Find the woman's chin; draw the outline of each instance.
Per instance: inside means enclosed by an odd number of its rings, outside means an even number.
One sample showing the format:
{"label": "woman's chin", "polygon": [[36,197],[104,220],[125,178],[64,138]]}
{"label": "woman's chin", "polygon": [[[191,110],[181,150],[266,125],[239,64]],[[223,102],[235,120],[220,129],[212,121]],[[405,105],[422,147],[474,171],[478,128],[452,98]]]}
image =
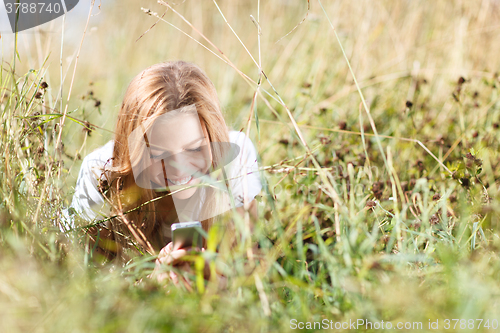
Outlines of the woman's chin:
{"label": "woman's chin", "polygon": [[[189,186],[197,185],[200,183],[200,179],[196,178],[194,178],[186,184],[180,186],[176,186],[168,182],[169,187],[171,192],[175,192],[171,195],[175,199],[183,200],[191,198],[196,192],[197,191],[197,187],[191,187]],[[186,187],[190,187],[191,188],[186,188]],[[187,189],[182,189],[185,188]]]}
{"label": "woman's chin", "polygon": [[191,198],[195,193],[197,189],[198,188],[195,187],[191,188],[174,193],[172,196],[174,199],[183,200]]}

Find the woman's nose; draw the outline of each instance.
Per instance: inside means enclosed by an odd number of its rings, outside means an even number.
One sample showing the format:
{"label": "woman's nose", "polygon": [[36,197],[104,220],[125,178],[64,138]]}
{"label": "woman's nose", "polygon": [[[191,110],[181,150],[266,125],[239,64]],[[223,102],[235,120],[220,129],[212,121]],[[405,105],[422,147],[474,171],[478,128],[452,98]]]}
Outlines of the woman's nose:
{"label": "woman's nose", "polygon": [[173,178],[190,174],[189,165],[187,157],[182,153],[177,153],[179,154],[174,154],[170,156],[165,159],[165,165],[167,176]]}

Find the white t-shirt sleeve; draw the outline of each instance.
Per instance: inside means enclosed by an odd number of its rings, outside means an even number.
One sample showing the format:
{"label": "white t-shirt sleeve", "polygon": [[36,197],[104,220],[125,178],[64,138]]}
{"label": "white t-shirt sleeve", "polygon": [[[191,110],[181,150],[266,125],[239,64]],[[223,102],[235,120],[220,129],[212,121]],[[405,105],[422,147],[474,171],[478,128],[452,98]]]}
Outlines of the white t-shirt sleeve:
{"label": "white t-shirt sleeve", "polygon": [[[110,207],[103,196],[98,189],[99,179],[103,178],[102,180],[106,179],[103,173],[105,165],[111,166],[111,160],[113,153],[113,141],[110,141],[104,146],[97,149],[85,157],[82,163],[75,188],[75,192],[69,209],[72,210],[82,218],[87,221],[96,221],[101,220],[108,216],[110,211]],[[68,218],[69,212],[67,211],[62,213],[65,218]]]}
{"label": "white t-shirt sleeve", "polygon": [[243,206],[245,196],[248,202],[253,200],[256,195],[260,193],[262,186],[258,169],[257,155],[256,150],[251,140],[243,132],[231,131],[230,130],[229,135],[231,143],[237,144],[240,149],[238,156],[225,168],[229,170],[228,178],[230,178],[229,182],[234,199],[236,207]]}

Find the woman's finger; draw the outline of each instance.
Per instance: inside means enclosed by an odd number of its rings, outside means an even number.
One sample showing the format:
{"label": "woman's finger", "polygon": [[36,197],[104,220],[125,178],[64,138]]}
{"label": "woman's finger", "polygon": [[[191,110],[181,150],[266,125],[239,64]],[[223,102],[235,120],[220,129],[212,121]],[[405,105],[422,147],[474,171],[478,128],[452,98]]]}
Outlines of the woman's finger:
{"label": "woman's finger", "polygon": [[179,280],[176,273],[172,271],[169,272],[170,277],[174,284],[174,285],[178,286],[179,284]]}
{"label": "woman's finger", "polygon": [[164,256],[160,257],[158,257],[159,262],[164,264],[171,265],[177,265],[182,260],[178,260],[187,254],[187,251],[183,249],[179,249],[179,250],[172,251]]}
{"label": "woman's finger", "polygon": [[173,243],[171,242],[166,245],[166,246],[162,248],[158,256],[159,258],[164,257],[168,255],[168,253],[172,252],[173,247]]}
{"label": "woman's finger", "polygon": [[191,283],[187,278],[180,274],[178,274],[172,271],[170,271],[169,274],[170,278],[176,287],[178,287],[182,284],[181,283],[185,286],[188,291],[192,292],[193,290]]}

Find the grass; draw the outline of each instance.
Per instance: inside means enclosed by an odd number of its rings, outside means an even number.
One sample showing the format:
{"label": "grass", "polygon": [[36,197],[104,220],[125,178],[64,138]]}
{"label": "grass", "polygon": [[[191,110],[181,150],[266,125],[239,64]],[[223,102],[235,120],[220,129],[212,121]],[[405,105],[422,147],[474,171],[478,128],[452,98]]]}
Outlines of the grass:
{"label": "grass", "polygon": [[[14,35],[2,35],[2,68],[0,72],[1,169],[0,258],[0,326],[2,331],[130,331],[157,331],[260,332],[293,330],[293,323],[328,321],[329,326],[359,320],[386,323],[383,330],[360,325],[359,331],[387,331],[387,323],[409,325],[407,331],[431,331],[429,324],[437,322],[439,330],[460,331],[473,327],[478,331],[495,331],[499,310],[499,196],[500,160],[498,155],[500,123],[498,42],[496,36],[499,9],[496,1],[355,2],[203,2],[189,1],[169,6],[146,1],[128,1],[95,3],[86,29],[87,14],[70,26],[59,19],[30,34],[19,34],[14,48]],[[61,233],[58,224],[62,208],[69,205],[82,157],[112,138],[114,123],[127,83],[144,67],[169,59],[182,59],[198,63],[215,83],[229,126],[247,131],[259,151],[265,189],[259,197],[259,224],[253,238],[261,243],[262,257],[248,258],[245,242],[233,253],[222,258],[230,268],[227,290],[216,291],[210,283],[191,292],[147,279],[153,267],[148,257],[138,258],[124,267],[97,264],[92,260],[81,232]],[[239,218],[234,215],[242,240],[247,238]]]}

